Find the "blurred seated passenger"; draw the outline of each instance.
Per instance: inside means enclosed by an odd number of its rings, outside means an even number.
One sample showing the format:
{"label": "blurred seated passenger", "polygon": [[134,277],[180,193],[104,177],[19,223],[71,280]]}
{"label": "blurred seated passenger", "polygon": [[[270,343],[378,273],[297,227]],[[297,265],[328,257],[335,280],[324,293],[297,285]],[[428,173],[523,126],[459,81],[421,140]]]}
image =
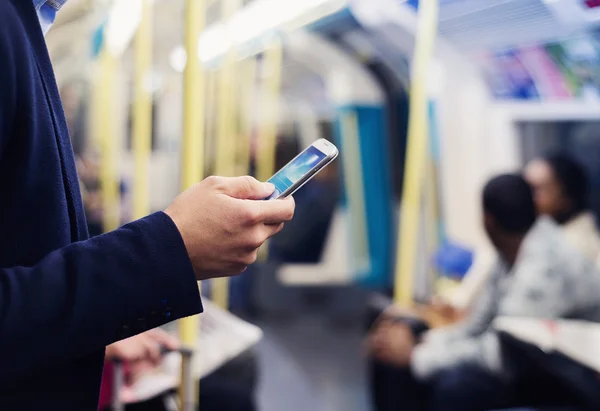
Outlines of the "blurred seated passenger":
{"label": "blurred seated passenger", "polygon": [[[582,165],[568,155],[559,153],[532,160],[526,167],[524,171],[524,177],[533,188],[537,214],[551,217],[561,228],[568,243],[576,248],[588,258],[600,264],[600,237],[594,216],[589,209],[589,180],[587,174]],[[472,268],[457,288],[447,295],[437,296],[434,300],[434,306],[450,317],[460,316],[474,302],[484,283],[489,272],[486,268],[491,263],[485,254]]]}
{"label": "blurred seated passenger", "polygon": [[594,216],[589,209],[589,187],[588,176],[582,165],[568,155],[562,154],[555,154],[530,161],[525,170],[525,178],[533,188],[536,207],[539,214],[549,216],[562,227],[568,241],[591,260],[598,261],[600,254],[600,237]]}
{"label": "blurred seated passenger", "polygon": [[[548,217],[543,216],[537,219],[532,189],[521,176],[513,175],[502,175],[489,181],[483,190],[484,228],[497,253],[497,261],[476,304],[464,320],[453,326],[428,332],[421,342],[406,324],[385,319],[375,327],[369,339],[370,352],[376,360],[374,367],[374,400],[377,411],[423,410],[440,411],[480,411],[524,405],[535,406],[538,402],[559,400],[568,395],[551,376],[537,374],[532,379],[532,373],[539,371],[504,356],[497,335],[490,326],[497,316],[515,316],[549,318],[565,318],[600,321],[600,277],[594,264],[568,244],[558,225]],[[514,388],[525,383],[534,384],[534,388],[523,392],[535,396],[538,386],[547,388],[541,398],[525,398]]]}

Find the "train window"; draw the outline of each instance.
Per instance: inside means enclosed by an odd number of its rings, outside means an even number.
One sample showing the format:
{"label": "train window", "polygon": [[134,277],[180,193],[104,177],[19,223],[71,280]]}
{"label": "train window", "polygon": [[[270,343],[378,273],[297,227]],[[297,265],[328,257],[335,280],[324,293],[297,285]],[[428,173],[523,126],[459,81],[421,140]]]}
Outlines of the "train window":
{"label": "train window", "polygon": [[600,218],[600,160],[600,121],[567,121],[547,122],[521,122],[518,126],[520,132],[523,164],[537,156],[556,151],[562,151],[568,153],[581,162],[588,172],[590,181],[590,197],[591,207],[598,221]]}

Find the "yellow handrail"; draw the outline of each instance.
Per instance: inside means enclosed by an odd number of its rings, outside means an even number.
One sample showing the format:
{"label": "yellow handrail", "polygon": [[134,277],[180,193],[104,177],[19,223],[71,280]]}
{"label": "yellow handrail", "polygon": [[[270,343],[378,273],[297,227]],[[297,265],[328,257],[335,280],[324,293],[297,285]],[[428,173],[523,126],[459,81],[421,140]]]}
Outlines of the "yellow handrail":
{"label": "yellow handrail", "polygon": [[149,167],[151,148],[152,124],[152,95],[148,85],[148,79],[152,68],[153,48],[152,36],[153,32],[153,2],[149,0],[142,0],[142,14],[135,38],[134,100],[133,105],[132,127],[133,141],[134,173],[132,195],[133,219],[139,219],[150,213],[149,200]]}
{"label": "yellow handrail", "polygon": [[104,47],[99,56],[99,73],[100,81],[98,90],[99,94],[96,108],[98,111],[95,117],[98,121],[98,135],[101,159],[100,172],[100,180],[103,215],[103,228],[105,232],[117,229],[120,225],[120,210],[119,203],[120,199],[119,184],[118,154],[119,144],[117,132],[114,100],[116,87],[116,73],[118,69],[118,58]]}
{"label": "yellow handrail", "polygon": [[266,181],[271,177],[275,170],[275,158],[278,121],[278,109],[281,84],[283,50],[280,38],[274,38],[272,47],[265,51],[261,71],[269,73],[269,76],[263,80],[264,84],[261,95],[264,99],[258,132],[257,169],[257,178],[261,181]]}
{"label": "yellow handrail", "polygon": [[428,143],[428,110],[427,77],[433,55],[437,29],[439,0],[421,0],[419,4],[418,19],[418,25],[415,41],[415,49],[411,73],[410,107],[407,143],[406,168],[399,226],[399,238],[397,247],[394,298],[396,303],[407,305],[412,304],[414,285],[413,276],[415,270],[421,208],[421,204]]}
{"label": "yellow handrail", "polygon": [[[433,255],[439,244],[439,207],[438,190],[436,177],[437,171],[433,160],[430,154],[427,159],[426,171],[427,177],[425,183],[426,188],[424,197],[425,205],[425,217],[426,255]],[[431,266],[427,269],[428,283],[435,285],[438,273],[434,266]]]}
{"label": "yellow handrail", "polygon": [[240,100],[243,105],[239,111],[239,141],[237,145],[237,161],[236,174],[241,175],[248,174],[250,169],[250,162],[251,146],[253,134],[253,124],[252,111],[254,94],[256,82],[256,57],[251,57],[241,63],[241,81],[240,88],[242,94]]}
{"label": "yellow handrail", "polygon": [[[256,169],[256,176],[259,181],[266,181],[275,173],[276,147],[277,139],[279,98],[281,89],[283,54],[283,48],[280,37],[274,39],[271,47],[265,51],[263,60],[261,66],[261,73],[267,72],[270,76],[260,82],[265,84],[261,88],[260,98],[263,97],[262,111],[258,125],[257,148],[255,153]],[[262,262],[268,258],[268,243],[266,243],[260,248],[258,257]]]}
{"label": "yellow handrail", "polygon": [[206,111],[205,134],[205,141],[206,159],[207,163],[205,168],[210,171],[211,175],[215,173],[216,131],[216,114],[218,110],[217,103],[217,71],[208,69],[205,74],[206,102],[205,100]]}
{"label": "yellow handrail", "polygon": [[[187,56],[184,77],[183,132],[182,155],[182,167],[181,186],[184,191],[197,182],[201,180],[204,169],[204,117],[203,113],[204,107],[204,83],[203,74],[198,54],[199,37],[205,23],[205,0],[186,0],[185,23],[185,44]],[[196,316],[183,319],[179,322],[180,337],[183,344],[192,347],[196,346],[200,319]],[[198,384],[196,380],[191,387],[185,384],[183,380],[186,370],[182,370],[182,382],[179,393],[184,411],[191,409],[196,409],[198,401]]]}
{"label": "yellow handrail", "polygon": [[[217,115],[216,155],[215,174],[223,176],[233,176],[235,172],[236,150],[236,129],[235,125],[237,108],[236,103],[236,49],[233,45],[227,53],[218,79],[218,99],[219,105]],[[227,309],[229,305],[229,282],[228,278],[213,279],[212,296],[213,300],[219,307]],[[222,0],[222,14],[226,25],[241,5],[241,0]]]}

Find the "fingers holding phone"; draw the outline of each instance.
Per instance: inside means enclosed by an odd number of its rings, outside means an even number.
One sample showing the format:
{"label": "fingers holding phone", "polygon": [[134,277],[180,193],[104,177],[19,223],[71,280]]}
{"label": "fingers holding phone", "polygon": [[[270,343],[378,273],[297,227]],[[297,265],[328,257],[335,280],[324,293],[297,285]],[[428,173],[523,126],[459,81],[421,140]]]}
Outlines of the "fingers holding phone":
{"label": "fingers holding phone", "polygon": [[282,224],[293,218],[295,203],[290,199],[284,201],[268,202],[261,200],[271,195],[274,189],[272,184],[262,183],[251,177],[226,178],[222,177],[209,177],[180,195],[164,212],[171,217],[181,234],[198,280],[222,276],[229,276],[241,273],[256,260],[258,248],[269,238],[281,230]]}
{"label": "fingers holding phone", "polygon": [[[282,229],[284,223],[291,220],[294,214],[295,204],[291,195],[337,157],[338,151],[335,146],[322,138],[307,148],[277,173],[266,183],[262,183],[249,176],[232,178],[218,177],[210,177],[181,194],[164,212],[171,217],[181,234],[198,280],[239,274],[256,260],[259,246]],[[277,201],[262,201],[266,199],[277,199]]]}

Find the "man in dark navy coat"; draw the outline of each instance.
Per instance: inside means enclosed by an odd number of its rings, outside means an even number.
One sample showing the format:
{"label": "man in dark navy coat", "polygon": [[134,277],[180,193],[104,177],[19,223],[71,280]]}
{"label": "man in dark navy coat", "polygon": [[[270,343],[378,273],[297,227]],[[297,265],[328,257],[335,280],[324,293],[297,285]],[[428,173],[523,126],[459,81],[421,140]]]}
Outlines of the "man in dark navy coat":
{"label": "man in dark navy coat", "polygon": [[88,237],[69,136],[44,38],[56,12],[65,0],[0,0],[0,410],[96,410],[105,346],[179,318],[198,313],[202,310],[196,280],[241,273],[255,259],[257,248],[268,238],[280,230],[284,221],[291,219],[294,209],[293,201],[255,201],[269,196],[274,188],[248,177],[207,179],[181,195],[163,212],[156,213],[113,232],[92,239]]}

